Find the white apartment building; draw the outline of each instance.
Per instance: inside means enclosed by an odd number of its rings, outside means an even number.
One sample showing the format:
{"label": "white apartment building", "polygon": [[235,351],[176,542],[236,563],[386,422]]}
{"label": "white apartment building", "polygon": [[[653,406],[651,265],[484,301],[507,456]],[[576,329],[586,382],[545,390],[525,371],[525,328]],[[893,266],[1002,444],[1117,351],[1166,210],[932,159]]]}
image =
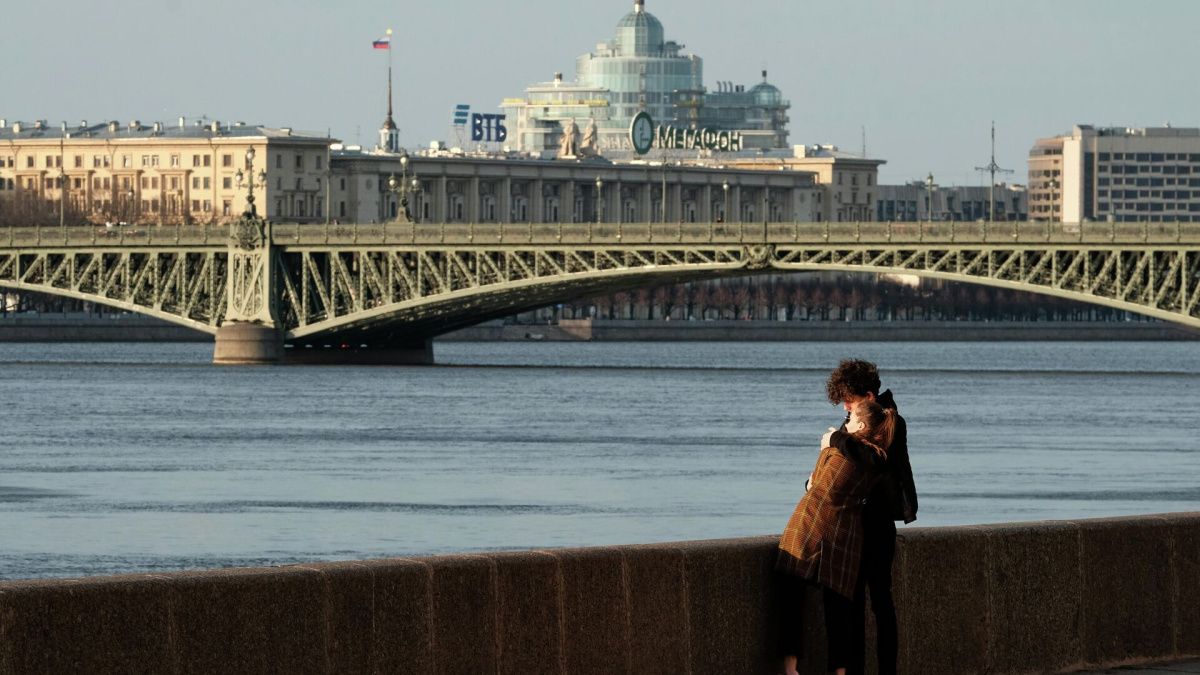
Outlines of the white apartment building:
{"label": "white apartment building", "polygon": [[1087,220],[1112,220],[1118,222],[1200,222],[1200,128],[1099,128],[1078,124],[1070,134],[1038,140],[1029,156],[1029,215],[1032,220],[1079,222]]}

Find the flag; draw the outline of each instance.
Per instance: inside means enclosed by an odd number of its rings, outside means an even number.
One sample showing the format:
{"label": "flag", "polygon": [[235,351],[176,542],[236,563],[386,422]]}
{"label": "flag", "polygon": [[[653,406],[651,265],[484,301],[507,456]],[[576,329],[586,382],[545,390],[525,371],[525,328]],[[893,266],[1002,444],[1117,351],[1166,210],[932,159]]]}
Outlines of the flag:
{"label": "flag", "polygon": [[390,37],[385,37],[378,40],[373,41],[373,49],[390,49]]}

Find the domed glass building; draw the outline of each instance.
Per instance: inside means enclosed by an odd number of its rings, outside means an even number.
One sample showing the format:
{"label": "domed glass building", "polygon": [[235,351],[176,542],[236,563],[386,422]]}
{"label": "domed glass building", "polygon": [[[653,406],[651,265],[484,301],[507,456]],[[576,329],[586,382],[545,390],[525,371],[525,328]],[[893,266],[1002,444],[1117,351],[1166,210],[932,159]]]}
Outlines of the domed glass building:
{"label": "domed glass building", "polygon": [[741,132],[746,150],[788,148],[787,111],[790,106],[776,87],[764,81],[750,89],[727,82],[718,83],[715,91],[710,91],[703,85],[703,61],[699,56],[682,53],[685,45],[666,39],[663,24],[645,9],[645,0],[636,0],[633,10],[618,21],[612,40],[598,44],[595,51],[577,57],[575,81],[565,81],[560,72],[553,81],[528,86],[524,97],[506,99],[501,106],[508,115],[509,145],[517,150],[544,154],[558,150],[563,128],[572,120],[582,132],[595,122],[599,147],[606,156],[629,152],[628,129],[632,118],[641,110],[647,111],[658,124]]}

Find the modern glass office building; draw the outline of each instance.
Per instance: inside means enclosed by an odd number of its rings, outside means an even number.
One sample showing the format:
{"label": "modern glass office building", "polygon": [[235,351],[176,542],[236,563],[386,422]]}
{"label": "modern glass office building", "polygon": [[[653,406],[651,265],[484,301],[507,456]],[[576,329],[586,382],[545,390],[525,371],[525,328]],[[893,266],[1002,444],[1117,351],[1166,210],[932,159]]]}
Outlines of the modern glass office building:
{"label": "modern glass office building", "polygon": [[510,146],[520,151],[547,152],[557,149],[565,123],[572,118],[582,131],[595,121],[599,147],[606,155],[631,151],[627,137],[629,124],[638,111],[646,111],[660,124],[742,132],[746,149],[787,148],[788,103],[763,73],[763,82],[749,89],[732,83],[718,83],[717,90],[710,93],[703,83],[703,61],[699,56],[683,53],[684,45],[666,38],[662,23],[645,9],[645,0],[636,0],[633,10],[619,20],[613,39],[577,59],[575,80],[567,83],[559,72],[552,81],[528,86],[524,97],[507,99],[501,104],[508,117]]}

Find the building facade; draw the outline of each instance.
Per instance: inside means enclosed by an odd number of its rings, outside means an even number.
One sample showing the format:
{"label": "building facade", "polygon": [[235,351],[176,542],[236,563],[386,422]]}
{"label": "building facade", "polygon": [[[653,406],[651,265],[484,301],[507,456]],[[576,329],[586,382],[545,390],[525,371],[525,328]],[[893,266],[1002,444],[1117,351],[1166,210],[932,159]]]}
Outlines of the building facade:
{"label": "building facade", "polygon": [[575,80],[567,83],[559,72],[551,82],[530,85],[522,97],[505,99],[501,106],[508,117],[508,146],[521,152],[548,153],[558,149],[564,126],[572,119],[580,130],[596,124],[598,148],[606,154],[632,151],[627,135],[631,120],[640,111],[645,111],[659,124],[740,132],[746,149],[787,148],[790,105],[763,72],[763,81],[752,87],[723,82],[711,93],[703,84],[703,61],[699,56],[683,53],[684,45],[666,39],[662,23],[645,9],[644,0],[637,0],[633,10],[619,21],[613,39],[577,59]]}
{"label": "building facade", "polygon": [[[43,122],[28,123],[0,121],[0,213],[71,214],[71,220],[147,222],[217,222],[238,217],[246,208],[246,187],[237,185],[238,170],[264,180],[256,195],[257,212],[270,218],[302,222],[324,219],[327,197],[329,138],[298,134],[289,129],[201,121],[188,125],[182,117],[176,125],[107,122],[103,124],[53,127]],[[254,149],[253,172],[247,171],[247,151]]]}
{"label": "building facade", "polygon": [[885,161],[842,152],[834,145],[814,145],[810,146],[794,146],[792,156],[777,155],[765,157],[728,159],[724,164],[732,168],[771,171],[789,171],[810,173],[821,188],[819,209],[814,220],[840,222],[864,222],[874,220],[878,195],[878,169]]}
{"label": "building facade", "polygon": [[903,222],[934,221],[974,221],[991,218],[988,200],[994,196],[995,221],[1028,221],[1028,193],[1023,185],[996,184],[994,191],[985,186],[940,186],[927,181],[913,181],[903,185],[884,185],[877,188],[875,220]]}
{"label": "building facade", "polygon": [[1039,140],[1031,150],[1028,162],[1030,219],[1076,223],[1088,220],[1111,220],[1117,222],[1200,222],[1200,128],[1098,128],[1079,124],[1068,134]]}
{"label": "building facade", "polygon": [[824,191],[812,173],[799,171],[767,171],[656,163],[613,163],[601,160],[584,162],[459,155],[436,151],[408,157],[407,166],[402,166],[399,156],[334,146],[332,191],[333,217],[342,222],[368,223],[396,219],[400,209],[400,193],[390,188],[393,176],[398,186],[417,181],[417,191],[410,199],[410,210],[416,221],[425,223],[740,222],[809,222],[820,219]]}

